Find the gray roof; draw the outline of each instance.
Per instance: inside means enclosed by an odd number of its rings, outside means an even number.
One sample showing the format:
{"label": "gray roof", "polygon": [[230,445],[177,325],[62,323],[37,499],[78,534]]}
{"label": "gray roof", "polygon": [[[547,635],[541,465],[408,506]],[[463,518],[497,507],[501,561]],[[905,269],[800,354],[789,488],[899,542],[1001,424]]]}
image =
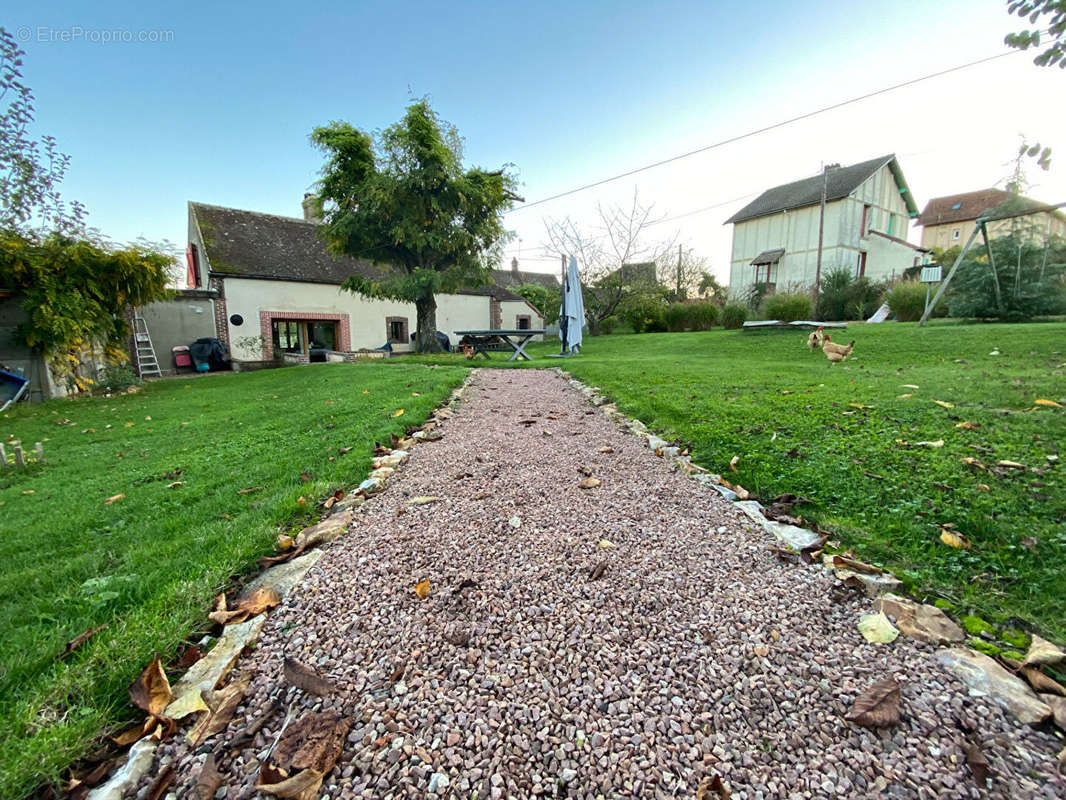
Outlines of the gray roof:
{"label": "gray roof", "polygon": [[[377,280],[385,274],[368,261],[331,254],[317,234],[317,226],[303,219],[190,202],[190,209],[200,231],[211,273],[215,275],[339,285],[355,273]],[[520,296],[498,284],[464,290],[458,293],[488,296],[507,301],[523,301]]]}
{"label": "gray roof", "polygon": [[[810,177],[769,189],[729,218],[724,224],[738,223],[779,212],[800,208],[820,203],[823,180],[822,173]],[[826,202],[846,198],[882,167],[888,164],[892,170],[898,184],[903,191],[902,195],[912,216],[917,215],[917,208],[894,155],[890,154],[849,166],[830,168],[826,178]]]}
{"label": "gray roof", "polygon": [[559,278],[553,274],[516,270],[493,270],[493,277],[497,285],[511,288],[527,284],[536,284],[551,289],[560,287]]}
{"label": "gray roof", "polygon": [[785,248],[778,248],[776,249],[764,251],[757,256],[751,263],[753,265],[758,265],[771,264],[779,261],[785,252]]}

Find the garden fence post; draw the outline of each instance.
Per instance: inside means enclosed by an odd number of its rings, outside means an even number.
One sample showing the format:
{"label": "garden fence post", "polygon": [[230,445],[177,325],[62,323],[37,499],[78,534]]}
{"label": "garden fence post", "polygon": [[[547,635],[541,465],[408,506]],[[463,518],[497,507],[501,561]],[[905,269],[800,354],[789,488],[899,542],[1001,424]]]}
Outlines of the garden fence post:
{"label": "garden fence post", "polygon": [[6,449],[2,443],[0,443],[0,470],[6,469],[8,465]]}
{"label": "garden fence post", "polygon": [[35,449],[36,457],[38,462],[44,462],[44,450],[42,442],[35,442]]}
{"label": "garden fence post", "polygon": [[21,469],[25,467],[25,460],[21,442],[14,442],[13,447],[16,468]]}

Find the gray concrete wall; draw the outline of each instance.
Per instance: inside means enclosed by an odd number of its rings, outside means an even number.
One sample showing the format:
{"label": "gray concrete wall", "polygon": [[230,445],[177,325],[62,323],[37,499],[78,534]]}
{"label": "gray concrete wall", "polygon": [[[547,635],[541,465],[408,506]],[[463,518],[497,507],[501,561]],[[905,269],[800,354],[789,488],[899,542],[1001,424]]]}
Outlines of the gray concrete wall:
{"label": "gray concrete wall", "polygon": [[171,349],[177,345],[191,345],[197,338],[216,337],[214,305],[218,293],[208,290],[181,290],[174,299],[151,304],[137,310],[145,320],[160,367],[164,374],[175,373]]}
{"label": "gray concrete wall", "polygon": [[30,400],[35,402],[52,397],[54,389],[42,358],[33,354],[28,347],[16,343],[14,337],[16,327],[26,319],[26,313],[21,307],[21,301],[14,297],[0,297],[0,362],[7,370],[31,379],[29,394]]}

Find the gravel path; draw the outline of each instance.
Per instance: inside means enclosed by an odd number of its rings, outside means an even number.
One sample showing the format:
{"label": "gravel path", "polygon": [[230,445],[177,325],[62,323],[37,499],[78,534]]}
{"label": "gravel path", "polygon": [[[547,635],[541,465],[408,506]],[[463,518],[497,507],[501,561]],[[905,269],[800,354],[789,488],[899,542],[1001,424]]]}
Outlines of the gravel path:
{"label": "gravel path", "polygon": [[[321,797],[694,797],[701,777],[719,774],[735,798],[890,797],[895,798],[1062,797],[1066,788],[1055,772],[1052,737],[1017,725],[995,705],[969,696],[932,658],[934,648],[901,638],[891,645],[867,644],[854,626],[871,601],[834,602],[828,594],[834,579],[815,567],[786,565],[767,552],[768,537],[716,494],[668,468],[641,440],[608,421],[552,371],[483,371],[478,372],[440,440],[418,445],[384,492],[359,509],[351,532],[336,543],[268,621],[258,646],[237,668],[254,674],[245,702],[222,737],[224,742],[277,698],[301,712],[337,709],[355,720],[339,764],[324,782]],[[890,674],[902,682],[902,723],[884,733],[858,727],[843,720],[858,692]],[[258,760],[279,732],[284,708],[236,758],[219,760],[228,798],[252,798]],[[280,673],[285,655],[313,666],[336,683],[339,691],[323,700],[286,686]],[[160,746],[159,756],[176,767],[175,793],[186,798],[205,757],[176,737]],[[992,767],[988,789],[979,792],[962,753],[969,727]],[[432,582],[429,598],[419,601],[412,586],[425,578]],[[603,485],[580,490],[584,467]],[[438,496],[441,502],[411,506],[415,496]]]}

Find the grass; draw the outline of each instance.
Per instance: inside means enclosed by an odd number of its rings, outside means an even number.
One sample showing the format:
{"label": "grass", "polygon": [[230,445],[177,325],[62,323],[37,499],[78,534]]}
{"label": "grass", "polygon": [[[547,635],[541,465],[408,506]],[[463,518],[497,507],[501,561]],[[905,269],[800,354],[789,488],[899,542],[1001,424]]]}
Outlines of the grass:
{"label": "grass", "polygon": [[[366,476],[374,442],[422,421],[461,382],[466,370],[407,365],[328,365],[155,382],[136,395],[54,402],[10,411],[0,417],[1,437],[44,442],[46,462],[22,472],[0,472],[0,701],[0,739],[10,743],[0,775],[0,798],[21,798],[87,752],[95,738],[131,719],[125,689],[156,652],[170,660],[193,631],[203,630],[209,600],[236,576],[254,568],[256,557],[273,551],[277,532],[312,520],[317,500]],[[65,662],[57,659],[67,641],[101,623],[108,626]],[[265,488],[242,496],[237,490],[260,486]],[[106,499],[120,493],[126,496],[108,505]]]}
{"label": "grass", "polygon": [[[1066,464],[1047,460],[1066,447],[1066,409],[1033,405],[1039,397],[1066,404],[1066,324],[1058,323],[1019,325],[971,325],[943,323],[920,328],[912,324],[852,325],[845,338],[857,340],[853,358],[832,367],[821,353],[806,350],[806,333],[793,331],[680,333],[586,338],[582,356],[565,360],[544,359],[558,344],[535,344],[533,366],[562,366],[579,378],[602,388],[626,413],[690,447],[695,462],[769,499],[788,491],[812,500],[796,512],[830,529],[838,540],[868,559],[892,569],[916,593],[935,596],[959,615],[973,613],[1001,625],[1032,627],[1066,641]],[[954,549],[939,541],[940,524],[951,523],[972,542],[972,550]],[[1028,469],[985,470],[962,462],[972,457],[989,466],[1003,459],[1024,464]],[[436,363],[460,363],[462,356],[443,356]],[[740,456],[735,474],[728,467],[732,456]],[[959,422],[976,422],[976,429],[957,428]],[[939,449],[914,443],[944,441]],[[492,365],[503,366],[505,354],[499,354]]]}

